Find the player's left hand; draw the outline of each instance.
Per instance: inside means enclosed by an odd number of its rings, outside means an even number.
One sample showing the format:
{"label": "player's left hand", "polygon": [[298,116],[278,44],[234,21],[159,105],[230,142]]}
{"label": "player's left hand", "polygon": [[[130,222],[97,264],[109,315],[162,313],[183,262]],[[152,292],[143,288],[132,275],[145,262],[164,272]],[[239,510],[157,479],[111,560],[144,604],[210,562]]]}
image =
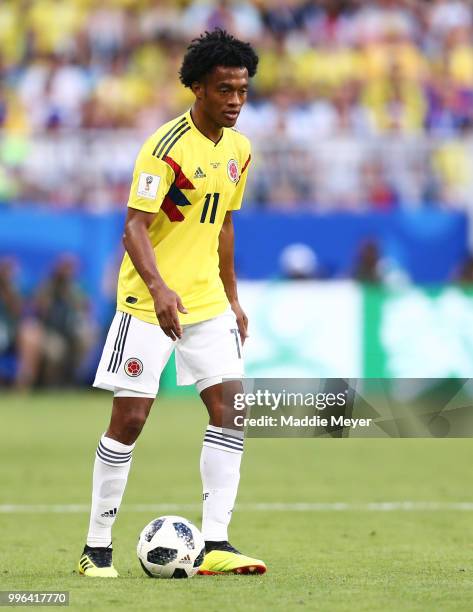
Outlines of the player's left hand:
{"label": "player's left hand", "polygon": [[249,336],[248,331],[248,318],[240,305],[238,301],[236,301],[231,303],[231,307],[236,316],[238,328],[242,345],[243,345],[247,337]]}

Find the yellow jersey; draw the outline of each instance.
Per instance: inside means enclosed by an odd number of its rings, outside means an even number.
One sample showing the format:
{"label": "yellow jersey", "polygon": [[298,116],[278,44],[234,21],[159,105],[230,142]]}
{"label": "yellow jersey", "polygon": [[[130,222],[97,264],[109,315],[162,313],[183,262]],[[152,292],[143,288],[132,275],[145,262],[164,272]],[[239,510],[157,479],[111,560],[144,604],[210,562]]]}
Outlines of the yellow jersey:
{"label": "yellow jersey", "polygon": [[[178,313],[181,324],[191,324],[212,318],[224,312],[229,305],[220,276],[218,249],[219,235],[227,211],[238,210],[241,206],[251,156],[249,140],[233,128],[224,128],[221,139],[215,144],[196,128],[189,111],[159,128],[144,144],[139,153],[136,161],[128,204],[132,208],[157,214],[148,232],[155,252],[157,267],[166,284],[180,296],[188,314]],[[119,271],[117,302],[118,310],[129,313],[147,322],[158,324],[153,301],[148,289],[136,270],[129,256],[126,252]]]}

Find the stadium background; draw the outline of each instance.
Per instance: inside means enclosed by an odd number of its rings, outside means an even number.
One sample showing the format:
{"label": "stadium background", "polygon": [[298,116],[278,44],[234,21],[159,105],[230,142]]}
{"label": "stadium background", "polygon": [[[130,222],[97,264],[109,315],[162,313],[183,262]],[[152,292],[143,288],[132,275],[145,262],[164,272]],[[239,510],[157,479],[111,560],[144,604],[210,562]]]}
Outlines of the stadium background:
{"label": "stadium background", "polygon": [[[254,43],[260,55],[260,67],[238,126],[253,141],[254,161],[243,211],[237,217],[236,265],[253,331],[248,347],[248,375],[469,376],[473,359],[468,284],[473,277],[470,253],[473,198],[473,59],[471,3],[458,1],[343,1],[167,2],[108,0],[99,6],[87,0],[4,1],[0,7],[0,160],[0,247],[1,265],[0,322],[0,371],[3,382],[22,387],[89,383],[114,306],[114,286],[120,255],[120,236],[134,158],[145,135],[189,106],[192,97],[178,82],[177,71],[187,42],[202,31],[219,25]],[[172,386],[173,375],[166,375],[163,384]]]}

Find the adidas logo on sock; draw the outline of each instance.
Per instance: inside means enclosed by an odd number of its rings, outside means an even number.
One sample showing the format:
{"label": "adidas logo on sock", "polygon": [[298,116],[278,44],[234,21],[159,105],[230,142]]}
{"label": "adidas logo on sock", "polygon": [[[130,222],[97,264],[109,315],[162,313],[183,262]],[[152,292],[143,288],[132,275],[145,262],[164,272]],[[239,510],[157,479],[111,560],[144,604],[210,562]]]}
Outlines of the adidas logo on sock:
{"label": "adidas logo on sock", "polygon": [[206,175],[201,168],[202,167],[197,167],[196,172],[195,170],[194,177],[192,177],[196,179],[199,178],[205,178],[206,176]]}
{"label": "adidas logo on sock", "polygon": [[188,553],[187,555],[180,560],[181,563],[190,563],[192,562],[190,557]]}
{"label": "adidas logo on sock", "polygon": [[114,508],[101,514],[101,517],[115,517],[117,514],[117,508]]}

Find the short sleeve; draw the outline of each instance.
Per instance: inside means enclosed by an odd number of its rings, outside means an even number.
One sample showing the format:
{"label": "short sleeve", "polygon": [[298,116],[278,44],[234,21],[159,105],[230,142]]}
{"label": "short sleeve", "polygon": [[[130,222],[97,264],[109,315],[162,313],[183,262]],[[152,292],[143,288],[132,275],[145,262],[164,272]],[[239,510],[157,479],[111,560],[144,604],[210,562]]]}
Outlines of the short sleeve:
{"label": "short sleeve", "polygon": [[234,194],[231,200],[228,210],[232,210],[235,211],[240,209],[242,205],[243,197],[247,179],[248,173],[249,168],[251,160],[251,151],[249,145],[244,157],[244,161],[240,172],[240,176],[237,183]]}
{"label": "short sleeve", "polygon": [[158,212],[160,208],[164,198],[168,192],[175,178],[173,169],[164,161],[153,156],[150,150],[148,143],[145,143],[137,157],[134,170],[132,183],[127,206],[129,207],[152,213]]}

